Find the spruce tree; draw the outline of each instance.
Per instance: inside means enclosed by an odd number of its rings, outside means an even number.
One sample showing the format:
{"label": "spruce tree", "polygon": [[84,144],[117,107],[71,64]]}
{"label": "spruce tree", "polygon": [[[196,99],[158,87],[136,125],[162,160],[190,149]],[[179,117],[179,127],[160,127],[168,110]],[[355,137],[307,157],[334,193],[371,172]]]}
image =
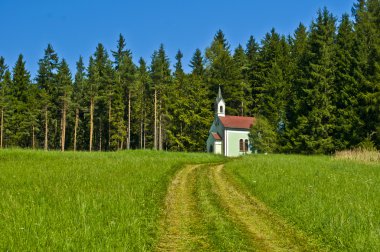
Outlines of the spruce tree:
{"label": "spruce tree", "polygon": [[44,52],[44,57],[40,59],[38,63],[39,67],[36,79],[37,84],[40,90],[40,97],[42,108],[42,115],[43,129],[44,149],[48,150],[49,146],[53,148],[57,148],[57,136],[58,132],[57,123],[60,117],[60,114],[56,112],[59,111],[57,101],[57,97],[56,76],[58,67],[58,63],[59,59],[51,44],[48,45]]}
{"label": "spruce tree", "polygon": [[294,33],[294,37],[289,38],[290,48],[290,67],[289,65],[290,73],[290,83],[287,102],[286,100],[285,111],[286,116],[285,133],[281,145],[283,151],[290,152],[299,151],[305,147],[300,145],[305,143],[299,137],[300,133],[299,131],[301,122],[306,120],[305,115],[307,110],[304,105],[307,99],[306,91],[308,80],[306,75],[308,67],[308,61],[307,57],[308,53],[308,35],[307,28],[301,23]]}
{"label": "spruce tree", "polygon": [[357,145],[360,141],[361,132],[359,131],[363,124],[359,116],[358,97],[359,87],[357,82],[354,77],[354,64],[353,51],[355,35],[353,28],[353,24],[347,14],[343,14],[338,31],[336,41],[336,59],[335,57],[336,66],[334,86],[335,97],[334,102],[336,109],[336,124],[334,134],[335,147],[340,150],[350,148]]}
{"label": "spruce tree", "polygon": [[204,75],[205,70],[204,67],[204,60],[200,49],[197,48],[191,60],[189,65],[192,69],[192,74],[203,77]]}
{"label": "spruce tree", "polygon": [[125,39],[120,33],[117,43],[117,50],[112,52],[114,58],[115,74],[115,88],[113,112],[114,117],[112,119],[112,123],[113,131],[111,135],[111,149],[122,149],[124,145],[124,141],[126,138],[126,146],[128,150],[131,146],[132,132],[132,116],[133,118],[132,109],[133,97],[136,85],[135,80],[136,68],[132,58],[132,52],[128,49],[126,49],[126,44]]}
{"label": "spruce tree", "polygon": [[375,141],[378,147],[380,146],[380,118],[379,114],[380,107],[379,103],[380,91],[380,45],[379,4],[379,0],[358,0],[354,7],[353,12],[355,19],[355,23],[354,27],[355,31],[354,56],[354,73],[360,89],[358,97],[360,117],[364,124],[361,128],[362,135],[361,138],[363,141],[370,136],[371,140]]}
{"label": "spruce tree", "polygon": [[229,50],[230,46],[225,38],[224,34],[220,29],[214,37],[214,39],[210,46],[206,50],[207,68],[207,81],[209,84],[212,91],[209,98],[211,100],[216,96],[219,86],[222,86],[223,93],[226,98],[226,113],[232,115],[239,115],[241,111],[242,98],[244,98],[243,90],[239,81],[239,70],[233,59]]}
{"label": "spruce tree", "polygon": [[87,109],[85,102],[85,95],[86,81],[87,81],[86,77],[85,68],[82,57],[81,55],[76,65],[76,72],[73,85],[72,99],[72,105],[75,114],[73,136],[73,149],[75,152],[78,148],[78,142],[80,143],[79,146],[82,150],[86,144],[84,140],[86,137],[84,133],[87,131],[83,124],[84,122],[84,113]]}
{"label": "spruce tree", "polygon": [[136,89],[135,98],[136,96],[135,104],[133,107],[133,112],[136,116],[136,132],[138,132],[139,139],[138,143],[138,148],[143,149],[152,146],[151,140],[152,130],[150,130],[151,121],[150,118],[151,117],[153,101],[151,91],[151,82],[149,74],[146,63],[143,58],[139,58],[139,65],[137,69],[136,82]]}
{"label": "spruce tree", "polygon": [[94,117],[96,101],[98,97],[98,87],[100,79],[96,64],[95,63],[93,57],[91,56],[89,60],[88,71],[88,82],[86,83],[85,92],[86,101],[89,107],[88,111],[90,119],[89,120],[89,151],[91,152],[93,148],[94,132]]}
{"label": "spruce tree", "polygon": [[316,21],[313,21],[310,30],[310,35],[308,43],[310,52],[309,59],[309,66],[307,74],[309,79],[308,84],[305,90],[307,99],[303,105],[306,109],[304,117],[306,121],[299,124],[302,133],[298,136],[304,143],[303,148],[298,151],[309,153],[331,153],[334,149],[333,135],[335,123],[333,98],[334,92],[333,86],[334,82],[335,63],[334,61],[336,48],[334,44],[335,36],[335,19],[326,8],[323,11],[319,11]]}
{"label": "spruce tree", "polygon": [[61,128],[61,138],[60,143],[61,147],[61,151],[65,151],[65,144],[67,139],[66,135],[67,125],[67,116],[69,108],[71,102],[72,86],[72,78],[70,70],[68,65],[64,59],[62,59],[59,65],[57,76],[57,90],[61,113],[61,118],[60,122]]}
{"label": "spruce tree", "polygon": [[95,128],[96,143],[98,150],[109,150],[111,147],[111,142],[112,136],[114,132],[111,127],[113,118],[112,111],[113,97],[115,93],[114,88],[114,82],[115,78],[111,60],[109,59],[107,51],[101,43],[99,43],[95,51],[93,61],[96,67],[92,69],[96,70],[96,77],[94,85],[97,87],[97,106],[93,109],[95,109],[96,120],[94,130]]}
{"label": "spruce tree", "polygon": [[11,124],[9,128],[10,132],[10,144],[14,146],[26,147],[30,147],[30,136],[31,132],[29,127],[30,125],[30,118],[28,118],[28,101],[29,95],[30,77],[30,73],[26,70],[25,66],[25,62],[22,55],[20,54],[15,65],[13,69],[13,73],[12,84],[10,88],[10,92],[13,97],[13,114],[11,118],[10,117]]}
{"label": "spruce tree", "polygon": [[170,150],[180,151],[185,150],[185,142],[187,142],[189,136],[186,136],[184,130],[185,124],[188,119],[189,99],[188,101],[189,96],[187,88],[186,78],[182,66],[182,59],[183,55],[179,49],[176,55],[176,62],[174,66],[173,80],[170,85],[166,105],[167,109],[167,114],[169,123],[167,126],[166,131],[168,142],[168,146]]}
{"label": "spruce tree", "polygon": [[289,71],[289,46],[285,38],[280,36],[273,28],[269,34],[268,32],[262,42],[262,46],[259,52],[254,73],[253,74],[253,97],[255,106],[253,110],[255,116],[262,116],[266,118],[272,126],[273,128],[278,129],[278,133],[283,130],[286,119],[285,114],[286,102],[289,89]]}
{"label": "spruce tree", "polygon": [[7,112],[7,107],[11,104],[8,104],[8,91],[9,93],[8,83],[7,83],[10,78],[10,72],[8,71],[8,67],[5,63],[5,59],[2,57],[0,57],[0,111],[0,149],[2,149],[4,145],[4,129],[5,115]]}
{"label": "spruce tree", "polygon": [[241,102],[238,115],[244,116],[247,115],[251,115],[251,111],[248,109],[251,107],[252,101],[251,90],[251,86],[249,82],[249,67],[248,58],[242,46],[240,45],[235,49],[234,53],[233,58],[235,64],[238,69],[238,76],[237,83],[239,83],[238,88],[242,90],[241,91],[242,97],[238,100]]}
{"label": "spruce tree", "polygon": [[154,93],[154,124],[153,128],[154,132],[154,141],[153,148],[156,149],[163,150],[164,144],[166,138],[165,134],[167,119],[167,108],[165,103],[167,99],[168,89],[171,82],[171,78],[170,63],[165,51],[163,44],[161,44],[158,50],[153,53],[150,71]]}

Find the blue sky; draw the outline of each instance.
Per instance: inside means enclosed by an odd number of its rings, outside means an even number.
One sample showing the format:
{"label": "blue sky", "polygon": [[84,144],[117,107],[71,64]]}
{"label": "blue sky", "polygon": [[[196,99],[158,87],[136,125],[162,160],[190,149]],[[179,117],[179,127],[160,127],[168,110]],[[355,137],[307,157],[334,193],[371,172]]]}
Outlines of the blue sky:
{"label": "blue sky", "polygon": [[23,54],[27,62],[27,68],[34,77],[38,68],[37,63],[48,43],[52,44],[60,58],[65,58],[73,71],[79,55],[83,56],[87,65],[89,55],[94,53],[96,47],[99,42],[103,43],[108,51],[115,50],[118,36],[121,32],[126,39],[127,47],[132,50],[135,63],[141,56],[149,63],[153,52],[163,43],[173,66],[175,53],[180,48],[184,55],[183,63],[185,70],[189,70],[188,63],[196,48],[203,50],[210,44],[215,33],[218,29],[222,29],[233,49],[240,43],[245,45],[251,34],[259,41],[273,26],[280,33],[285,35],[292,34],[300,22],[308,26],[319,8],[327,7],[338,18],[345,12],[351,13],[351,9],[355,0],[295,0],[281,1],[237,0],[233,1],[221,0],[191,0],[187,1],[173,0],[151,1],[110,0],[106,1],[94,0],[0,0],[0,56],[5,57],[7,65],[12,68],[19,54]]}

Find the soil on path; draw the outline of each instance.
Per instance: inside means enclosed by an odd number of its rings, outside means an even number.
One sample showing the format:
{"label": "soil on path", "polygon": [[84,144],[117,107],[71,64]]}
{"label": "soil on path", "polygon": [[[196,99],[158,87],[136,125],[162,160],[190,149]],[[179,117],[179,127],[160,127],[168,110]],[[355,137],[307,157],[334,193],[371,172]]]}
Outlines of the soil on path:
{"label": "soil on path", "polygon": [[[262,203],[254,197],[246,193],[233,183],[223,171],[223,165],[212,166],[202,165],[193,166],[189,165],[179,171],[176,175],[168,189],[165,205],[165,214],[161,222],[160,240],[157,246],[157,251],[202,251],[221,250],[214,246],[210,240],[212,236],[204,225],[207,221],[203,219],[207,214],[201,214],[197,208],[199,201],[196,193],[197,179],[200,175],[207,176],[211,186],[209,189],[217,199],[221,207],[220,215],[228,219],[234,223],[234,228],[236,228],[248,238],[250,247],[255,251],[313,251],[320,250],[311,239],[287,224],[279,217],[274,214]],[[208,172],[200,172],[206,168]]]}

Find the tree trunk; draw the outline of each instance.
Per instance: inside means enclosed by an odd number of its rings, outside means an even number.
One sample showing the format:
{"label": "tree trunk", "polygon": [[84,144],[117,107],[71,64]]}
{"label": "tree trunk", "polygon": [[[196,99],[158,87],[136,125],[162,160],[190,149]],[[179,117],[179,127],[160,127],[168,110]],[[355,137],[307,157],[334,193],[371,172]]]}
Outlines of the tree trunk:
{"label": "tree trunk", "polygon": [[33,124],[32,129],[32,149],[35,149],[35,127]]}
{"label": "tree trunk", "polygon": [[67,105],[66,101],[64,101],[62,113],[62,123],[61,127],[62,125],[61,140],[61,151],[64,152],[65,150],[65,143],[66,127],[66,115]]}
{"label": "tree trunk", "polygon": [[161,101],[160,100],[160,105],[159,109],[160,113],[159,118],[159,150],[162,150],[163,149],[162,136],[162,114],[161,109],[162,109],[161,105]]}
{"label": "tree trunk", "polygon": [[45,110],[45,133],[44,146],[44,150],[47,151],[48,149],[48,109],[46,105]]}
{"label": "tree trunk", "polygon": [[[120,145],[120,150],[122,150],[124,145],[124,138],[122,135]],[[124,130],[124,129],[123,128],[123,130]]]}
{"label": "tree trunk", "polygon": [[131,93],[129,89],[128,96],[128,130],[127,147],[128,151],[130,148],[130,139],[131,133],[130,135],[131,127],[130,125],[131,121]]}
{"label": "tree trunk", "polygon": [[102,151],[102,122],[100,118],[99,134],[99,151]]}
{"label": "tree trunk", "polygon": [[110,99],[109,104],[108,119],[109,119],[108,122],[108,149],[110,149],[111,145],[111,128],[112,112],[112,102]]}
{"label": "tree trunk", "polygon": [[79,121],[79,110],[80,109],[76,108],[75,116],[75,120],[74,135],[74,151],[76,151],[77,147],[77,132]]}
{"label": "tree trunk", "polygon": [[162,150],[163,149],[162,142],[162,117],[160,114],[159,121],[159,150]]}
{"label": "tree trunk", "polygon": [[144,111],[144,127],[143,140],[144,144],[143,142],[143,149],[147,148],[146,147],[146,128],[145,121],[146,115],[146,111]]}
{"label": "tree trunk", "polygon": [[157,92],[155,89],[154,96],[154,149],[157,149]]}
{"label": "tree trunk", "polygon": [[57,146],[57,142],[58,126],[58,120],[59,119],[55,120],[55,129],[54,134],[53,145],[54,147],[52,148],[56,149],[58,149],[56,148],[60,145]]}
{"label": "tree trunk", "polygon": [[142,149],[143,145],[143,112],[142,110],[140,121],[140,149]]}
{"label": "tree trunk", "polygon": [[89,149],[90,153],[92,151],[93,141],[93,131],[94,125],[93,125],[94,109],[94,99],[95,98],[91,97],[90,104],[90,136]]}
{"label": "tree trunk", "polygon": [[1,111],[1,122],[0,137],[0,147],[2,150],[3,146],[3,140],[4,124],[4,108],[2,108]]}

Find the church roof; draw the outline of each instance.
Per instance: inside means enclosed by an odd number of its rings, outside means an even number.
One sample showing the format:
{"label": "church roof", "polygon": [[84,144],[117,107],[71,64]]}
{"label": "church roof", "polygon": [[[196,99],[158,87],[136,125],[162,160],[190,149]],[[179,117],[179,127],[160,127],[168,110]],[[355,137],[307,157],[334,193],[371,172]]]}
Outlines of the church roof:
{"label": "church roof", "polygon": [[221,140],[222,139],[220,135],[217,133],[213,132],[211,133],[214,139],[217,140]]}
{"label": "church roof", "polygon": [[255,122],[256,121],[254,117],[233,116],[231,116],[225,115],[227,116],[219,116],[219,118],[221,122],[225,128],[247,129],[250,129],[251,127]]}

